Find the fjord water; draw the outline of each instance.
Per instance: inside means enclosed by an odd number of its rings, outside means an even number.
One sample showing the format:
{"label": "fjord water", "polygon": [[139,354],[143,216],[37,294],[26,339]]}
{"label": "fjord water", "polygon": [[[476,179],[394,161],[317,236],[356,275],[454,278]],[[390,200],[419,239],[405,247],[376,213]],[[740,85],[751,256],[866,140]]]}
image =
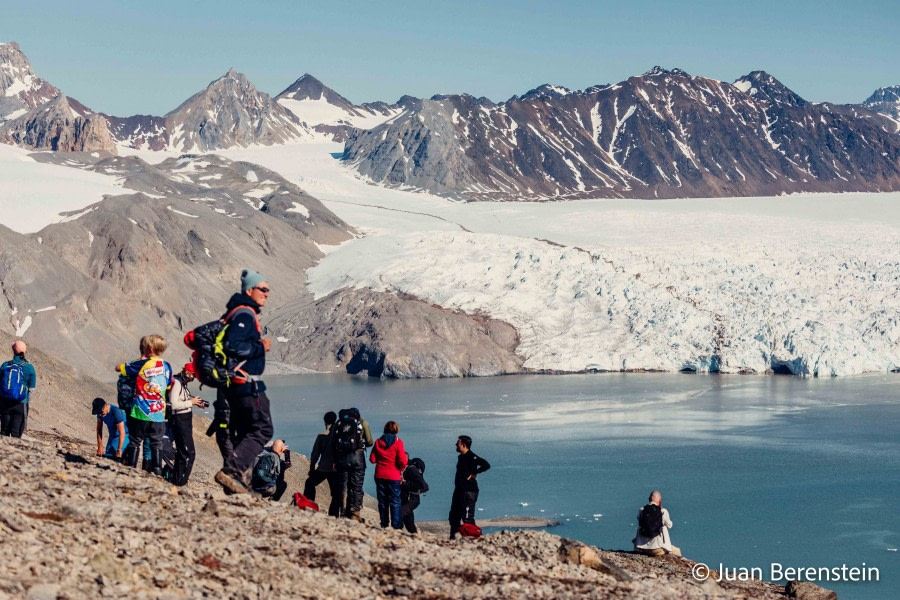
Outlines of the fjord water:
{"label": "fjord water", "polygon": [[[424,459],[430,489],[417,513],[417,520],[443,520],[447,516],[456,458],[454,443],[460,433],[473,437],[473,450],[490,461],[493,469],[480,477],[479,518],[526,515],[559,519],[561,524],[550,531],[609,549],[630,549],[638,511],[652,488],[659,488],[674,520],[672,539],[690,559],[733,569],[760,567],[768,579],[772,562],[795,567],[878,567],[881,582],[822,582],[845,598],[892,598],[900,582],[900,535],[900,375],[883,375],[828,379],[804,379],[782,376],[729,376],[673,374],[599,374],[563,376],[518,376],[480,379],[384,381],[335,374],[268,378],[277,435],[307,455],[326,411],[357,405],[377,438],[386,420],[398,420],[408,452]],[[366,479],[366,492],[375,495],[371,468]]]}

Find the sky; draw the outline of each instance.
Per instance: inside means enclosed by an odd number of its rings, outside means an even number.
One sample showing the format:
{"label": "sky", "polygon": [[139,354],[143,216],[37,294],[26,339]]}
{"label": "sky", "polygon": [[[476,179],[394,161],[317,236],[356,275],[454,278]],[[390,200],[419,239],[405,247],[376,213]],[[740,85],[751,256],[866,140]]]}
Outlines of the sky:
{"label": "sky", "polygon": [[766,70],[807,100],[841,103],[861,103],[877,88],[900,83],[900,4],[894,0],[819,1],[795,0],[689,0],[577,1],[490,0],[349,2],[193,0],[143,2],[91,0],[77,2],[0,0],[0,41],[18,41],[39,75],[94,110],[120,115],[166,113],[234,66],[263,91],[275,96],[307,71],[355,103],[379,100],[394,102],[404,93],[422,98],[441,93],[468,93],[500,102],[546,82],[576,89],[620,81],[659,65],[730,82],[753,70]]}

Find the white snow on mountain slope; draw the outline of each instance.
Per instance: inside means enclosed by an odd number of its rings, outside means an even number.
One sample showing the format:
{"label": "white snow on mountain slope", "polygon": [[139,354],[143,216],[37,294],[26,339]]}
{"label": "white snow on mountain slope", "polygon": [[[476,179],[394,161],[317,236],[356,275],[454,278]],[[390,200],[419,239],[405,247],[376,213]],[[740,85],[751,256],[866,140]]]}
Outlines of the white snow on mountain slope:
{"label": "white snow on mountain slope", "polygon": [[229,158],[256,162],[277,171],[322,200],[330,210],[368,235],[341,245],[308,273],[311,287],[319,297],[341,287],[369,287],[409,293],[440,305],[502,319],[516,327],[522,340],[518,350],[530,368],[574,371],[589,369],[719,369],[728,372],[782,370],[804,375],[843,375],[900,368],[900,194],[822,194],[769,198],[700,199],[659,201],[607,200],[548,203],[457,203],[433,196],[368,185],[329,156],[339,145],[311,145],[227,151]]}
{"label": "white snow on mountain slope", "polygon": [[105,194],[122,194],[123,190],[117,178],[85,170],[37,162],[28,156],[29,151],[0,143],[0,223],[20,233],[30,233],[38,231],[48,224],[59,222],[65,218],[60,213],[77,211],[102,200]]}
{"label": "white snow on mountain slope", "polygon": [[385,115],[373,112],[358,115],[353,114],[342,108],[328,102],[325,97],[310,99],[297,100],[285,98],[280,98],[277,102],[311,127],[318,125],[348,125],[363,129],[370,129],[387,121],[401,113],[403,109],[397,109]]}

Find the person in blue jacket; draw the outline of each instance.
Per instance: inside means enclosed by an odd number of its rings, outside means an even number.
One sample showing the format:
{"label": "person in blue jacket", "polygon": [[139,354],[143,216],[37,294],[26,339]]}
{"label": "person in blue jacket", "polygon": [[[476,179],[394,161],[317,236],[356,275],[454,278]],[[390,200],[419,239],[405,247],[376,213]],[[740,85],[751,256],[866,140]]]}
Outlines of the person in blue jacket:
{"label": "person in blue jacket", "polygon": [[[33,365],[29,363],[25,356],[27,349],[25,342],[17,339],[12,345],[13,358],[0,365],[0,376],[3,380],[3,384],[0,388],[0,432],[3,436],[22,437],[26,427],[30,395],[36,386],[36,373]],[[7,387],[11,388],[7,396]]]}
{"label": "person in blue jacket", "polygon": [[[121,459],[124,451],[129,442],[129,438],[126,424],[126,415],[123,410],[106,402],[102,397],[93,399],[92,408],[92,414],[97,416],[97,448],[96,455],[111,458]],[[108,431],[108,440],[104,449],[103,443],[103,432],[104,424]]]}

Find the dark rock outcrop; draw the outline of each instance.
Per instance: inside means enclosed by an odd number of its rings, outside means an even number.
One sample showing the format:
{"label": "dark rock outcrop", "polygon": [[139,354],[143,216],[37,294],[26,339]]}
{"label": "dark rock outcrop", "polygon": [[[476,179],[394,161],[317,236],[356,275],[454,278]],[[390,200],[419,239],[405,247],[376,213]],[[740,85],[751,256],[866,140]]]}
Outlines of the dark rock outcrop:
{"label": "dark rock outcrop", "polygon": [[900,120],[900,85],[896,85],[878,89],[868,98],[861,105],[868,109],[890,117],[896,120]]}
{"label": "dark rock outcrop", "polygon": [[36,150],[49,150],[63,152],[87,152],[100,151],[116,155],[117,149],[108,131],[106,119],[101,115],[94,115],[83,117],[75,115],[65,96],[60,95],[55,98],[36,107],[24,115],[0,125],[0,141]]}

